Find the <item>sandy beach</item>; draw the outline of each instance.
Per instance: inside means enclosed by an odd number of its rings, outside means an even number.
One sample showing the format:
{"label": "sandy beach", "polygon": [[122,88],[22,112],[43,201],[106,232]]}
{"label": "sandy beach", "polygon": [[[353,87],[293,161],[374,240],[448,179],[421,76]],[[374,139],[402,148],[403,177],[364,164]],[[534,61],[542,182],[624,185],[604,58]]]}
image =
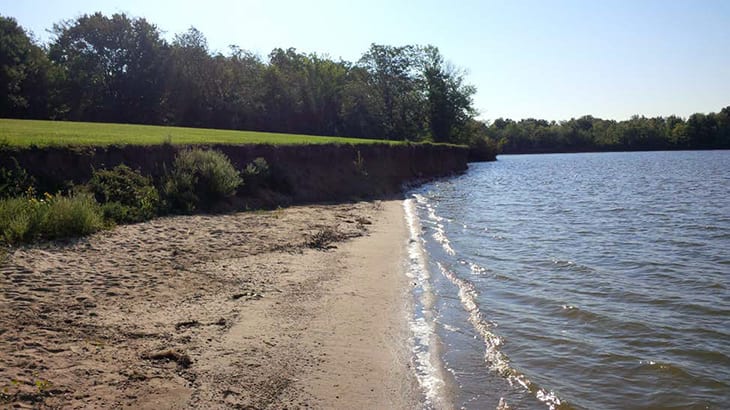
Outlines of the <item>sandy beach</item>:
{"label": "sandy beach", "polygon": [[125,226],[74,241],[28,246],[11,251],[0,267],[0,407],[38,408],[417,408],[422,399],[411,366],[406,310],[410,286],[403,272],[407,234],[400,200],[336,205],[301,206],[272,211],[162,218],[145,223]]}

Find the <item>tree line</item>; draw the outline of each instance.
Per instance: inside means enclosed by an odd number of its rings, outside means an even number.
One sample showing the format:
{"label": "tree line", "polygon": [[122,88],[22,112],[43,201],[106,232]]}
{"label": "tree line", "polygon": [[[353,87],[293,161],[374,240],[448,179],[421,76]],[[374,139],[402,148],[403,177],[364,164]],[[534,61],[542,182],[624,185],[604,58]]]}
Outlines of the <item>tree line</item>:
{"label": "tree line", "polygon": [[477,89],[466,83],[465,72],[447,63],[437,47],[410,45],[400,47],[374,44],[356,62],[337,60],[321,55],[276,48],[265,59],[234,45],[226,54],[211,51],[203,34],[194,27],[165,41],[157,27],[143,18],[96,13],[55,24],[49,44],[38,44],[12,17],[0,17],[0,117],[169,125],[414,141],[446,142],[471,145],[475,159],[493,158],[498,148],[503,153],[730,148],[730,106],[717,113],[694,114],[686,120],[676,116],[649,118],[636,116],[626,121],[605,120],[589,116],[558,122],[531,118],[517,121],[501,118],[489,123],[478,120],[472,99]]}
{"label": "tree line", "polygon": [[132,18],[124,14],[106,15],[95,13],[53,25],[51,42],[41,46],[12,18],[0,16],[0,117],[169,125],[400,140],[442,142],[490,146],[472,103],[475,88],[465,82],[465,73],[446,62],[437,47],[408,45],[400,47],[373,44],[356,63],[311,53],[300,53],[295,48],[275,49],[264,59],[239,47],[231,46],[227,54],[210,51],[204,34],[194,28],[177,35],[169,42],[163,38],[159,29],[143,18]]}
{"label": "tree line", "polygon": [[503,153],[577,152],[586,151],[678,150],[683,149],[730,149],[730,105],[717,113],[694,113],[686,119],[675,116],[649,118],[642,116],[634,116],[628,120],[622,121],[608,120],[587,116],[560,122],[537,119],[525,119],[518,121],[500,118],[491,123],[486,132],[491,137],[497,140]]}

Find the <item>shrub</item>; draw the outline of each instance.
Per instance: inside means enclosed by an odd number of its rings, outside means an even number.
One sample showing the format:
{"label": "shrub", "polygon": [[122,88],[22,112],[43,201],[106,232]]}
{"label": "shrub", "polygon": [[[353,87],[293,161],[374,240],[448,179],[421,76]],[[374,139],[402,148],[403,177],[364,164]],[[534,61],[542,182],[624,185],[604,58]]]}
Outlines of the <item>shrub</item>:
{"label": "shrub", "polygon": [[122,164],[108,170],[95,170],[88,186],[98,202],[101,202],[104,216],[118,223],[124,223],[139,222],[153,218],[157,213],[160,201],[159,195],[150,178],[145,177],[138,172]]}
{"label": "shrub", "polygon": [[248,187],[253,189],[267,184],[270,178],[271,174],[270,168],[266,160],[262,157],[257,157],[250,163],[246,167],[243,171],[244,178]]}
{"label": "shrub", "polygon": [[469,162],[492,161],[496,160],[496,156],[498,151],[498,144],[490,138],[485,136],[478,136],[469,143]]}
{"label": "shrub", "polygon": [[23,195],[28,189],[34,186],[34,180],[24,169],[20,167],[16,159],[12,158],[14,164],[13,169],[7,169],[3,167],[0,167],[0,198],[10,198]]}
{"label": "shrub", "polygon": [[227,156],[221,152],[212,150],[191,149],[179,153],[174,160],[172,171],[167,175],[163,188],[165,196],[173,210],[185,212],[192,212],[200,207],[208,208],[221,199],[235,195],[237,189],[243,182],[239,172],[235,170]]}
{"label": "shrub", "polygon": [[245,167],[244,174],[247,176],[257,176],[268,177],[270,173],[269,166],[265,158],[261,157],[257,157],[249,164]]}
{"label": "shrub", "polygon": [[0,233],[4,242],[9,243],[27,242],[37,239],[52,239],[85,235],[95,232],[103,228],[104,224],[101,209],[99,205],[90,194],[77,194],[67,197],[50,195],[46,193],[43,199],[39,199],[29,196],[4,199],[0,199]]}

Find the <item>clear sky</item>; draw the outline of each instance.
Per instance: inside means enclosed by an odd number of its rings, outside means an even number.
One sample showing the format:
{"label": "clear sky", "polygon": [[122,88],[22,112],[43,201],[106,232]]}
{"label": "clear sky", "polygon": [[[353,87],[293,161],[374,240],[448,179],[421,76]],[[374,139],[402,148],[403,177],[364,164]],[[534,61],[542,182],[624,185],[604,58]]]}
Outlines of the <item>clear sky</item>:
{"label": "clear sky", "polygon": [[0,0],[0,14],[13,17],[44,42],[52,38],[47,31],[54,23],[97,11],[107,14],[123,12],[135,17],[143,17],[160,28],[167,39],[194,26],[205,34],[211,49],[224,52],[233,44],[266,57],[272,49],[294,47],[302,52],[314,52],[355,62],[372,43],[394,45],[417,44],[438,46],[449,62],[468,71],[468,81],[478,88],[475,103],[483,119],[530,117],[561,120],[588,114],[604,118],[625,119],[634,114],[650,116],[675,114],[685,117],[695,112],[716,112],[730,104],[730,0],[535,0],[531,1],[385,0],[352,1],[342,0],[251,0],[245,1],[189,0]]}

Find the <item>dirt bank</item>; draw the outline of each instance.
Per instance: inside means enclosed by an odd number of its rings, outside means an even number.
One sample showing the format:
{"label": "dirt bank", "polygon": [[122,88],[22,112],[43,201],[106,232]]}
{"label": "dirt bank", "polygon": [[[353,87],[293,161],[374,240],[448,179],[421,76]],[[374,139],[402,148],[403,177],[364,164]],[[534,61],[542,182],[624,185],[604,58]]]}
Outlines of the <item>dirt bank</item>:
{"label": "dirt bank", "polygon": [[[379,198],[399,192],[403,184],[466,171],[468,151],[465,147],[427,144],[393,145],[380,144],[366,145],[345,145],[327,144],[321,145],[277,146],[271,145],[220,145],[209,147],[225,152],[237,168],[242,169],[257,157],[263,157],[271,167],[273,180],[268,199],[271,205],[283,205],[368,198]],[[68,186],[69,182],[84,183],[90,178],[93,169],[108,168],[122,163],[158,178],[170,167],[175,154],[186,147],[167,145],[151,146],[70,147],[53,147],[20,149],[4,148],[0,152],[0,167],[12,168],[14,159],[40,182],[41,187],[48,188]],[[251,194],[242,189],[241,195]]]}

